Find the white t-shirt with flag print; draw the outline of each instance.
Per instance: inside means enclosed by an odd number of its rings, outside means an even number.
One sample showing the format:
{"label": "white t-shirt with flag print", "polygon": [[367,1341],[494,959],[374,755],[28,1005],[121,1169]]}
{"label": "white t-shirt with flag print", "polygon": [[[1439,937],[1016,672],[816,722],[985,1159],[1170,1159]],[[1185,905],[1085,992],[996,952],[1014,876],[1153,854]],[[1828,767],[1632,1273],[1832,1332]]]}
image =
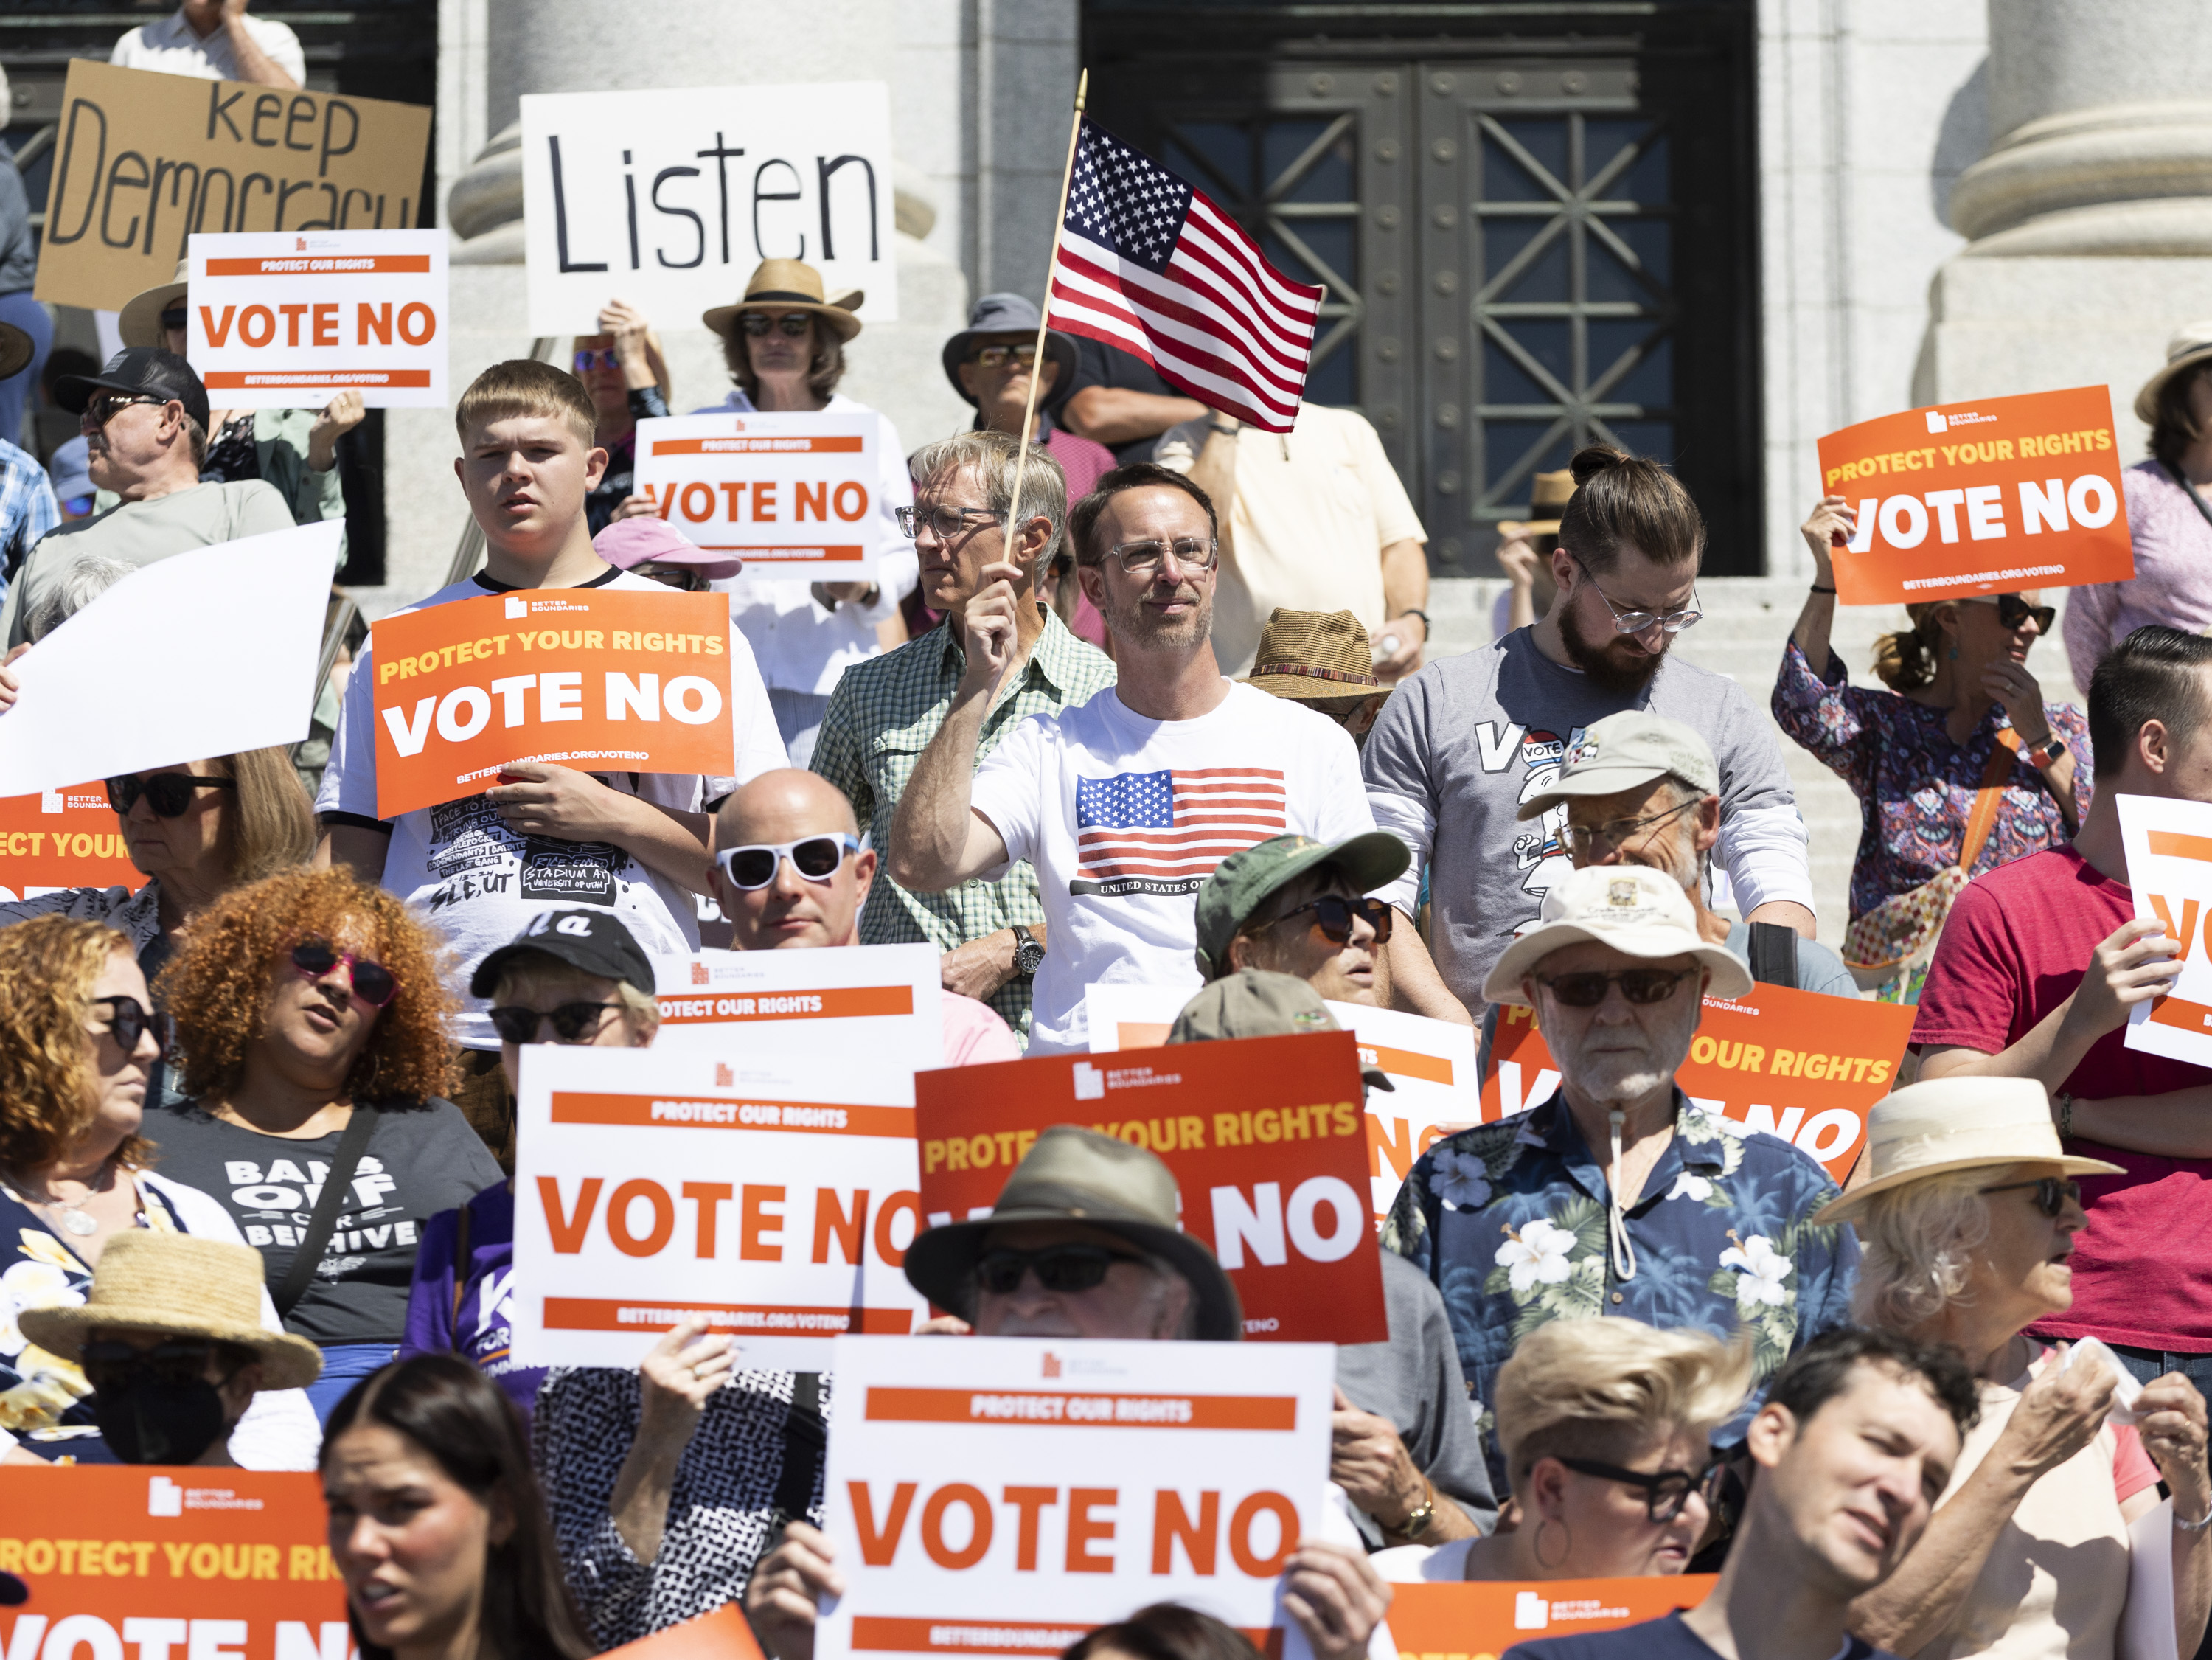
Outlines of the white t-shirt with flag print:
{"label": "white t-shirt with flag print", "polygon": [[1352,739],[1338,725],[1297,703],[1232,682],[1224,700],[1207,714],[1185,721],[1150,721],[1130,711],[1109,686],[1082,705],[1032,716],[1008,734],[975,772],[971,803],[1006,841],[1010,863],[983,874],[995,881],[1018,860],[1035,866],[1048,923],[1048,952],[1035,983],[1030,1055],[1081,1049],[1089,1043],[1084,1000],[1086,987],[1099,982],[1200,988],[1195,961],[1194,896],[1224,857],[1274,836],[1293,832],[1330,842],[1375,829]]}

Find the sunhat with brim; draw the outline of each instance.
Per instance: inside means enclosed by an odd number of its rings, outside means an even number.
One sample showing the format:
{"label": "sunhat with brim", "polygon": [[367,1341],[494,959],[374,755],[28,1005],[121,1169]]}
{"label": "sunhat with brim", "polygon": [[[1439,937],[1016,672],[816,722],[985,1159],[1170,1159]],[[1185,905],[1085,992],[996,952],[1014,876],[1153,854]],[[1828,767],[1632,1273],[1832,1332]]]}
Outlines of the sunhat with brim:
{"label": "sunhat with brim", "polygon": [[1527,1006],[1522,984],[1553,952],[1585,940],[1605,945],[1632,957],[1656,959],[1688,955],[1711,971],[1710,994],[1732,999],[1748,992],[1754,982],[1747,968],[1721,945],[1705,942],[1698,933],[1694,911],[1681,887],[1670,875],[1640,866],[1610,864],[1577,870],[1546,893],[1538,923],[1510,944],[1485,979],[1482,996],[1490,1002]]}
{"label": "sunhat with brim", "polygon": [[1825,1206],[1813,1219],[1816,1225],[1828,1225],[1859,1216],[1869,1198],[1944,1171],[2027,1164],[2051,1166],[2068,1177],[2125,1174],[2124,1167],[2098,1159],[2067,1155],[2051,1116],[2049,1098],[2043,1085],[2031,1079],[1972,1076],[1941,1079],[1909,1085],[1881,1099],[1869,1110],[1867,1125],[1869,1181]]}
{"label": "sunhat with brim", "polygon": [[2212,359],[2212,319],[2187,324],[2172,337],[2166,349],[2166,362],[2146,381],[2136,395],[2133,408],[2137,417],[2147,424],[2156,425],[2158,401],[2162,390],[2173,377]]}
{"label": "sunhat with brim", "polygon": [[126,303],[118,314],[118,328],[120,339],[125,346],[159,347],[165,344],[160,319],[164,311],[185,298],[188,290],[189,259],[179,260],[173,281],[142,291]]}
{"label": "sunhat with brim", "polygon": [[[1206,984],[1182,1010],[1164,1041],[1169,1044],[1342,1031],[1317,990],[1310,983],[1291,974],[1245,968]],[[1362,1077],[1369,1086],[1395,1092],[1395,1083],[1377,1067],[1362,1066]]]}
{"label": "sunhat with brim", "polygon": [[34,344],[27,332],[11,325],[0,323],[0,380],[5,380],[20,373],[28,365],[35,353]]}
{"label": "sunhat with brim", "polygon": [[1373,669],[1374,660],[1368,630],[1350,611],[1321,613],[1274,609],[1263,632],[1247,684],[1275,696],[1305,701],[1373,696],[1384,690]]}
{"label": "sunhat with brim", "polygon": [[1151,1151],[1075,1125],[1056,1125],[1045,1129],[1006,1181],[988,1218],[933,1226],[917,1235],[906,1255],[903,1269],[910,1283],[935,1304],[968,1319],[974,1318],[973,1275],[991,1230],[1022,1223],[1079,1223],[1119,1235],[1146,1253],[1165,1258],[1183,1275],[1197,1299],[1196,1337],[1203,1341],[1238,1341],[1243,1334],[1242,1308],[1232,1284],[1207,1247],[1178,1228],[1179,1196],[1173,1174]]}
{"label": "sunhat with brim", "polygon": [[1412,860],[1405,842],[1387,831],[1370,831],[1331,843],[1294,834],[1272,837],[1222,860],[1194,899],[1196,960],[1200,973],[1209,980],[1228,972],[1228,950],[1239,927],[1274,893],[1304,873],[1325,866],[1334,867],[1356,893],[1369,894],[1401,876]]}
{"label": "sunhat with brim", "polygon": [[1718,769],[1710,745],[1695,730],[1681,722],[1636,709],[1618,711],[1591,724],[1567,752],[1563,768],[1551,787],[1523,802],[1516,817],[1530,819],[1571,799],[1613,794],[1673,775],[1704,796],[1719,793]]}
{"label": "sunhat with brim", "polygon": [[[973,307],[967,328],[950,337],[941,352],[941,363],[954,390],[974,408],[978,400],[962,383],[957,368],[970,357],[981,336],[1020,334],[1033,344],[1041,322],[1037,307],[1025,296],[1012,293],[997,293],[983,295]],[[1073,394],[1079,351],[1073,337],[1054,329],[1045,334],[1046,359],[1057,366],[1058,373],[1050,392],[1040,392],[1040,408],[1054,410]]]}
{"label": "sunhat with brim", "polygon": [[1574,493],[1575,487],[1571,470],[1533,474],[1530,508],[1531,514],[1540,514],[1548,509],[1553,516],[1547,519],[1533,519],[1528,521],[1501,521],[1496,528],[1502,538],[1526,535],[1557,534],[1560,523],[1559,516]]}
{"label": "sunhat with brim", "polygon": [[865,301],[864,290],[854,289],[832,299],[825,298],[820,272],[801,260],[775,258],[763,261],[749,279],[744,299],[736,305],[713,307],[702,313],[702,325],[727,339],[732,336],[738,317],[746,310],[806,310],[821,318],[842,342],[848,342],[862,331],[862,322],[853,313]]}
{"label": "sunhat with brim", "polygon": [[211,1340],[251,1348],[264,1364],[263,1389],[301,1388],[316,1380],[322,1369],[322,1353],[312,1342],[261,1325],[264,1275],[260,1253],[241,1243],[164,1231],[130,1230],[112,1236],[102,1250],[87,1299],[82,1305],[21,1310],[16,1321],[28,1341],[66,1361],[77,1362],[92,1332],[113,1329],[173,1338]]}
{"label": "sunhat with brim", "polygon": [[608,562],[627,571],[646,563],[696,567],[709,581],[735,577],[743,570],[743,558],[698,547],[667,522],[647,514],[614,521],[592,539],[595,551]]}

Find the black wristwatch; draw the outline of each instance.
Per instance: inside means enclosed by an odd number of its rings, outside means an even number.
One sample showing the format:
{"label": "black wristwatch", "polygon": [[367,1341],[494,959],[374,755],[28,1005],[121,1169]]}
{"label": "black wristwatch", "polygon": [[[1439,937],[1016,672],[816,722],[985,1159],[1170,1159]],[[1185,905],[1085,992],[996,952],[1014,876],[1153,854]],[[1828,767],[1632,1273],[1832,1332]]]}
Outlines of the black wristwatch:
{"label": "black wristwatch", "polygon": [[1024,925],[1013,925],[1012,931],[1016,939],[1013,963],[1015,975],[1022,976],[1034,976],[1045,958],[1045,948]]}

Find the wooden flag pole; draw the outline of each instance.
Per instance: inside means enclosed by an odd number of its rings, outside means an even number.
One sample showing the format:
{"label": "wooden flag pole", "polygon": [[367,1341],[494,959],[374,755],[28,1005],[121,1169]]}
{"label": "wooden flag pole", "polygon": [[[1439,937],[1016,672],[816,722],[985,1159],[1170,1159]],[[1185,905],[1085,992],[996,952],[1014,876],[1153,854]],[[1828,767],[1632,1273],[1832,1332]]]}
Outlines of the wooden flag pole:
{"label": "wooden flag pole", "polygon": [[1008,520],[1008,535],[1018,547],[1023,521],[1020,514],[1024,475],[1035,425],[1042,368],[1045,362],[1050,299],[1087,92],[1087,69],[1080,73],[1074,104],[1067,157],[1053,230],[1048,270],[1031,366]]}

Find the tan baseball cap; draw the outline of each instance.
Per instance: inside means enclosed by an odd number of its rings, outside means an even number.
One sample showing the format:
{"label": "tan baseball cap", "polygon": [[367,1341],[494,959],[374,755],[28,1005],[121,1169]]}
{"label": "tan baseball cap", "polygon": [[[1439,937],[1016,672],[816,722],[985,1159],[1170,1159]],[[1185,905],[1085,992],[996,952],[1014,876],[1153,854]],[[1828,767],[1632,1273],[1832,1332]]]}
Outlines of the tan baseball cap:
{"label": "tan baseball cap", "polygon": [[1529,819],[1571,798],[1607,795],[1656,781],[1670,774],[1704,796],[1719,794],[1719,775],[1712,749],[1692,727],[1668,718],[1634,709],[1618,712],[1591,724],[1567,751],[1561,772],[1552,787],[1524,802],[1516,817]]}
{"label": "tan baseball cap", "polygon": [[1631,956],[1654,959],[1692,956],[1711,972],[1711,994],[1732,998],[1748,993],[1754,982],[1747,967],[1720,945],[1705,941],[1697,931],[1695,914],[1682,887],[1669,875],[1638,866],[1587,866],[1547,891],[1537,925],[1512,942],[1493,966],[1483,986],[1484,999],[1494,1003],[1528,1006],[1521,985],[1545,958],[1565,946],[1588,941],[1607,946]]}

